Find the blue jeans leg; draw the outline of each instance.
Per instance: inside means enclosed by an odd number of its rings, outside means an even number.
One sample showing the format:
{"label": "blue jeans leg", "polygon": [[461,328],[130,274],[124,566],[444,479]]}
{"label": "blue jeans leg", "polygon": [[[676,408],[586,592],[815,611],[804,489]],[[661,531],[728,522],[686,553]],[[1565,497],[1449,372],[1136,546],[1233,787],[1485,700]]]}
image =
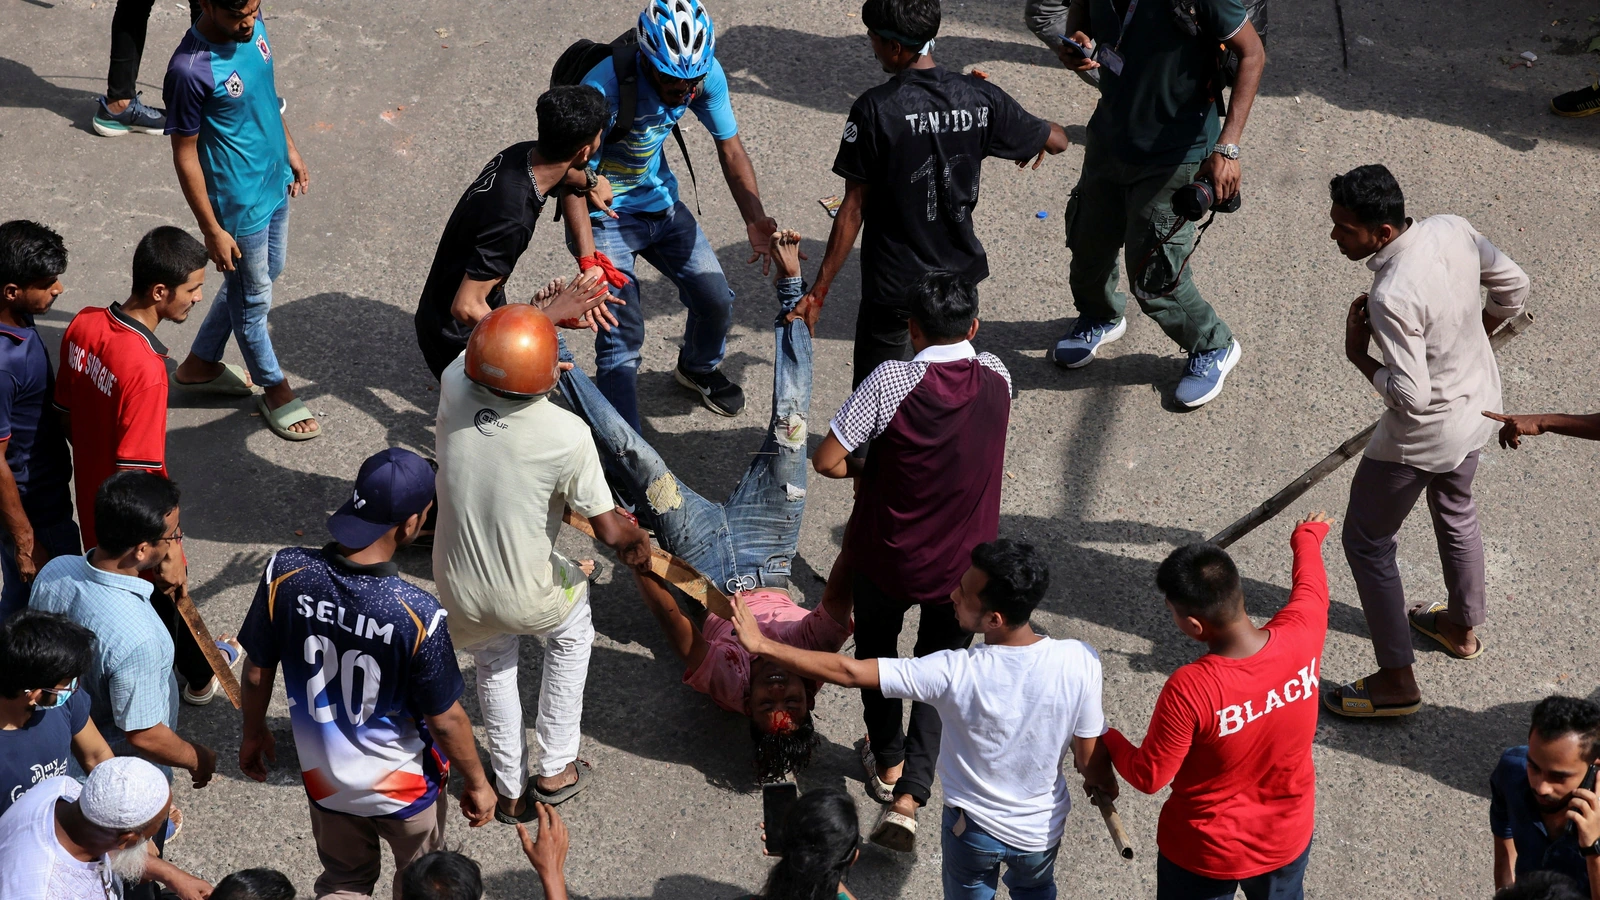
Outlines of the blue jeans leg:
{"label": "blue jeans leg", "polygon": [[267,328],[267,316],[272,302],[272,285],[285,265],[289,206],[286,198],[271,218],[266,228],[248,235],[234,236],[242,256],[235,261],[235,271],[224,274],[223,284],[195,336],[191,349],[197,357],[212,362],[221,361],[229,334],[234,336],[252,380],[263,387],[275,386],[284,380]]}
{"label": "blue jeans leg", "polygon": [[735,545],[735,564],[741,576],[759,571],[787,577],[797,545],[804,508],[808,468],[808,415],[812,381],[812,345],[810,332],[802,320],[784,323],[784,314],[793,308],[800,295],[799,278],[779,284],[780,311],[775,322],[775,350],[772,416],[764,442],[725,506]]}
{"label": "blue jeans leg", "polygon": [[644,319],[635,267],[637,253],[653,239],[655,222],[623,212],[617,219],[591,220],[595,249],[609,257],[616,268],[626,276],[626,285],[611,290],[624,304],[609,306],[618,322],[609,330],[601,330],[596,337],[596,371],[594,381],[615,410],[629,426],[638,432],[640,425],[637,404],[637,379],[644,334]]}
{"label": "blue jeans leg", "polygon": [[683,344],[678,364],[691,373],[705,373],[715,370],[724,359],[728,331],[731,327],[734,296],[711,244],[686,206],[680,200],[671,209],[655,239],[640,254],[678,287],[680,300],[688,310]]}
{"label": "blue jeans leg", "polygon": [[[16,547],[9,533],[0,533],[0,575],[3,579],[3,586],[0,590],[0,623],[16,612],[27,607],[31,593],[31,583],[23,583],[16,559]],[[51,559],[60,556],[81,554],[83,550],[77,523],[69,516],[56,523],[42,526],[34,524],[34,538],[37,545],[43,546]]]}
{"label": "blue jeans leg", "polygon": [[1309,859],[1310,843],[1305,850],[1293,861],[1273,871],[1246,879],[1211,879],[1186,870],[1162,855],[1158,857],[1157,873],[1158,877],[1157,900],[1231,900],[1241,888],[1248,900],[1302,900],[1304,875]]}
{"label": "blue jeans leg", "polygon": [[943,879],[945,900],[991,900],[995,897],[1002,863],[1007,869],[1004,879],[1014,900],[1055,900],[1057,892],[1054,880],[1054,867],[1060,843],[1044,851],[1023,851],[1009,846],[984,831],[968,817],[962,835],[954,835],[954,827],[963,814],[959,809],[945,806],[942,817],[941,842],[944,859]]}
{"label": "blue jeans leg", "polygon": [[[560,375],[560,389],[569,406],[590,425],[603,465],[611,482],[634,506],[643,523],[655,530],[659,546],[682,558],[721,585],[732,572],[728,522],[721,507],[705,499],[679,481],[658,453],[622,417],[582,369],[574,368]],[[563,340],[561,347],[562,361],[572,360]]]}

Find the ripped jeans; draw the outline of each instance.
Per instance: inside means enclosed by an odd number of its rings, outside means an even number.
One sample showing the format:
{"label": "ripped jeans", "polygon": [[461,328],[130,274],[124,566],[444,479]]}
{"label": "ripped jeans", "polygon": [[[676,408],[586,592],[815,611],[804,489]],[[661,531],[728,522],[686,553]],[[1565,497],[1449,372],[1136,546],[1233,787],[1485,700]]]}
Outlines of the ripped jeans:
{"label": "ripped jeans", "polygon": [[[812,336],[803,321],[783,322],[804,293],[799,277],[779,280],[777,287],[780,310],[774,325],[776,345],[772,415],[764,442],[728,500],[720,505],[704,498],[679,481],[655,450],[633,429],[582,371],[575,368],[561,375],[560,390],[568,405],[590,425],[611,485],[635,509],[643,524],[655,530],[658,545],[688,562],[727,593],[764,586],[786,588],[802,522],[808,465],[808,416],[812,377]],[[562,343],[561,360],[571,362],[571,355]]]}

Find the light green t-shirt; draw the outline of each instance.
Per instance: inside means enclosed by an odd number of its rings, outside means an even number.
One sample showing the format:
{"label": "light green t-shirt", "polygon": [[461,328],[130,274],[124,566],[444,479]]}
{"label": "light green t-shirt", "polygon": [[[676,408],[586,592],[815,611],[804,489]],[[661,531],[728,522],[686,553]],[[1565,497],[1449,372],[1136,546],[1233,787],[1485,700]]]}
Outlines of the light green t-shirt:
{"label": "light green t-shirt", "polygon": [[439,598],[448,613],[454,644],[461,649],[501,634],[544,634],[562,623],[587,590],[587,580],[577,565],[553,549],[566,506],[589,518],[615,508],[589,427],[583,420],[544,398],[517,401],[496,395],[466,378],[463,354],[442,372],[436,436],[438,515],[433,560]]}

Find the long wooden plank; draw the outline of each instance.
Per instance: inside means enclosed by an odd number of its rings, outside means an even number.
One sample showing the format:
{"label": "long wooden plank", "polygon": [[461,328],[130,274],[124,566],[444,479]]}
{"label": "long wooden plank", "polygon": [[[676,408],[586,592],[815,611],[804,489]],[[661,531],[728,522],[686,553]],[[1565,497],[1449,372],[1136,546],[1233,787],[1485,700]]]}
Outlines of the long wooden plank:
{"label": "long wooden plank", "polygon": [[226,658],[222,653],[184,585],[179,588],[175,601],[175,605],[205,656],[228,698],[236,709],[241,707],[242,699],[241,688]]}
{"label": "long wooden plank", "polygon": [[[1322,460],[1303,473],[1270,498],[1211,538],[1209,542],[1226,547],[1275,517],[1311,488],[1349,460],[1361,454],[1371,439],[1378,423],[1374,422],[1339,445]],[[1528,328],[1534,320],[1530,313],[1524,312],[1509,320],[1490,337],[1491,347],[1495,350]]]}
{"label": "long wooden plank", "polygon": [[[651,571],[719,616],[730,621],[733,613],[731,603],[727,597],[711,580],[685,561],[652,544],[651,551]],[[564,522],[592,538],[596,538],[592,525],[587,518],[568,508],[563,515]]]}

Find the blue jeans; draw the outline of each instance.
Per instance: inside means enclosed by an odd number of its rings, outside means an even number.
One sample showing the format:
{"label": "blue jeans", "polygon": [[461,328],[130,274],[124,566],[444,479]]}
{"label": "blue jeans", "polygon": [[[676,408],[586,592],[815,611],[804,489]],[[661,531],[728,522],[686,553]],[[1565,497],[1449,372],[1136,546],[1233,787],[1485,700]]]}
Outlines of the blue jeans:
{"label": "blue jeans", "polygon": [[1053,873],[1060,842],[1044,851],[1023,851],[1010,847],[987,833],[967,816],[963,834],[956,836],[952,830],[962,814],[961,810],[945,805],[942,818],[941,845],[944,858],[943,879],[945,900],[991,900],[995,897],[1002,864],[1006,867],[1004,879],[1013,900],[1054,900],[1058,896]]}
{"label": "blue jeans", "polygon": [[1231,900],[1238,889],[1242,889],[1247,900],[1300,900],[1304,896],[1303,881],[1311,847],[1309,842],[1306,849],[1293,861],[1275,870],[1246,879],[1212,879],[1191,872],[1172,862],[1163,855],[1159,855],[1157,867],[1157,900]]}
{"label": "blue jeans", "polygon": [[635,269],[637,257],[642,257],[677,286],[680,298],[688,313],[678,364],[689,373],[707,373],[717,368],[723,360],[728,332],[731,326],[734,297],[712,246],[686,206],[681,201],[659,214],[619,213],[619,219],[591,219],[595,249],[607,255],[628,280],[626,286],[612,290],[627,305],[610,307],[619,325],[597,334],[595,383],[623,418],[637,432],[639,425],[636,390],[645,321]]}
{"label": "blue jeans", "polygon": [[[9,532],[0,532],[0,574],[3,578],[3,586],[0,590],[0,622],[28,606],[32,583],[23,583],[16,559],[16,546]],[[78,524],[69,515],[58,522],[43,526],[33,523],[35,544],[45,548],[50,558],[69,555],[77,555],[83,552]]]}
{"label": "blue jeans", "polygon": [[[807,424],[812,378],[812,335],[802,321],[783,322],[803,294],[798,277],[779,282],[780,311],[775,323],[776,353],[773,392],[773,412],[763,444],[728,500],[720,505],[703,498],[676,478],[664,461],[581,370],[575,368],[561,375],[560,388],[569,406],[589,423],[611,484],[634,508],[644,524],[654,529],[660,546],[685,560],[728,593],[763,586],[786,587],[802,521],[807,475]],[[571,355],[562,343],[561,359],[571,362]]]}
{"label": "blue jeans", "polygon": [[286,197],[264,229],[251,234],[233,236],[241,254],[233,272],[223,273],[223,283],[193,340],[191,350],[198,358],[211,362],[221,361],[230,333],[235,337],[247,369],[255,384],[265,387],[277,386],[284,378],[272,347],[267,327],[267,318],[272,298],[272,285],[285,265],[289,203]]}

